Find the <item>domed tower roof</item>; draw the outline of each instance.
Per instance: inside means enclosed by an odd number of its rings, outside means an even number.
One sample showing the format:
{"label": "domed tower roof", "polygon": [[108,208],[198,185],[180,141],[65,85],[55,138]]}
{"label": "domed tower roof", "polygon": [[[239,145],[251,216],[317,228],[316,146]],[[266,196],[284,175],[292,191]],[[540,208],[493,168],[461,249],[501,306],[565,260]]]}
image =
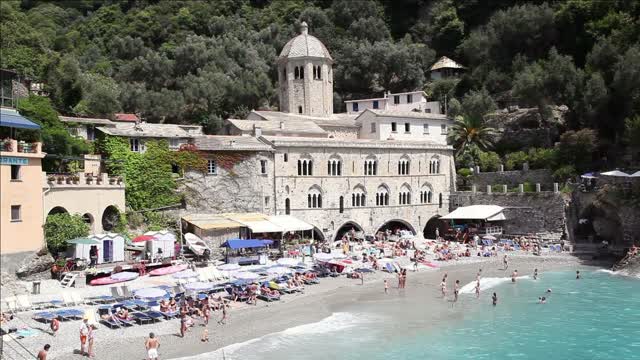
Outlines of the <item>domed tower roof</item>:
{"label": "domed tower roof", "polygon": [[318,58],[324,58],[332,62],[334,62],[328,50],[320,40],[313,36],[308,34],[308,26],[306,22],[301,23],[301,33],[297,36],[288,41],[282,50],[279,56],[279,61],[295,58],[311,57]]}

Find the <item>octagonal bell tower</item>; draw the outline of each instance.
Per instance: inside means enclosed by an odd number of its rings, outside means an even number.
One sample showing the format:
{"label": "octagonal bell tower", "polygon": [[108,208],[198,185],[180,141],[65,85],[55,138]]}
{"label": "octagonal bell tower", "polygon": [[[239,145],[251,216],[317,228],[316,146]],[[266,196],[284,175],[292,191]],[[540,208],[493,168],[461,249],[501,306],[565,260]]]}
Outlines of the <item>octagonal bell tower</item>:
{"label": "octagonal bell tower", "polygon": [[308,34],[308,23],[302,22],[300,34],[290,40],[284,47],[279,55],[278,62],[279,100],[280,111],[289,113],[314,116],[329,117],[333,112],[333,73],[332,68],[333,60],[328,50],[320,40],[313,36]]}

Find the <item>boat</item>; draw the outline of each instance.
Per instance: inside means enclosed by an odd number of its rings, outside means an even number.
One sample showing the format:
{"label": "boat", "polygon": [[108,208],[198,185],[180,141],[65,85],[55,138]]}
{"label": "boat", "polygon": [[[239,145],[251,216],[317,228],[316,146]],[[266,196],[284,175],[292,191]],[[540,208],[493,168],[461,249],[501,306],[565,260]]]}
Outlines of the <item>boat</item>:
{"label": "boat", "polygon": [[188,267],[188,265],[183,264],[181,265],[176,265],[165,267],[160,268],[152,270],[148,273],[150,277],[151,276],[159,276],[177,273],[178,272],[186,270]]}
{"label": "boat", "polygon": [[204,256],[207,254],[211,254],[211,250],[207,244],[201,239],[193,233],[186,233],[184,236],[187,247],[197,256]]}
{"label": "boat", "polygon": [[130,272],[122,272],[104,277],[94,279],[89,282],[90,285],[95,286],[103,285],[107,285],[124,282],[136,279],[139,275],[138,273]]}

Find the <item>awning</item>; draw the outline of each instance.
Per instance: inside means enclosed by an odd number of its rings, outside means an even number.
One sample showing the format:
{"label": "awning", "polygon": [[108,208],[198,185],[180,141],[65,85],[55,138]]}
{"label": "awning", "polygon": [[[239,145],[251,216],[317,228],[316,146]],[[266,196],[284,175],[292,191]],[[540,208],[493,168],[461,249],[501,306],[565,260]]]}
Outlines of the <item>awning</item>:
{"label": "awning", "polygon": [[5,127],[17,128],[28,129],[41,129],[40,125],[37,124],[26,118],[22,116],[15,110],[2,108],[0,111],[0,126]]}
{"label": "awning", "polygon": [[241,223],[245,226],[249,228],[253,233],[277,233],[285,231],[283,228],[269,221],[265,220],[259,220],[257,221],[242,221]]}
{"label": "awning", "polygon": [[444,220],[478,220],[493,221],[506,220],[506,218],[502,212],[505,209],[496,205],[470,205],[472,206],[460,207],[452,212],[440,218]]}
{"label": "awning", "polygon": [[267,246],[273,244],[273,240],[269,240],[247,239],[246,240],[240,239],[231,239],[233,240],[228,240],[223,243],[220,247],[226,247],[231,249],[254,248],[266,247]]}
{"label": "awning", "polygon": [[622,177],[629,177],[630,175],[621,171],[617,170],[612,170],[614,171],[610,171],[601,173],[601,175],[609,176]]}
{"label": "awning", "polygon": [[291,216],[287,215],[280,215],[274,216],[269,217],[269,221],[277,225],[286,231],[301,231],[312,230],[313,226],[303,221]]}
{"label": "awning", "polygon": [[640,171],[638,171],[630,175],[630,177],[640,177]]}

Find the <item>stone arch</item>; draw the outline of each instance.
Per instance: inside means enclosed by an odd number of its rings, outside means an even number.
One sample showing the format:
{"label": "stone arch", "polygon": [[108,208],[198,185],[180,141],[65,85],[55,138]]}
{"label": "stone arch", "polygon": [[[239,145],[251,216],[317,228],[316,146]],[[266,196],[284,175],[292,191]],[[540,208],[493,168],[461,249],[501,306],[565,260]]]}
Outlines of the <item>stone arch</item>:
{"label": "stone arch", "polygon": [[105,208],[102,214],[101,222],[103,230],[107,232],[114,230],[120,223],[120,210],[114,205],[110,205]]}
{"label": "stone arch", "polygon": [[404,220],[400,219],[393,219],[383,223],[383,224],[379,226],[377,231],[375,232],[383,231],[383,232],[389,229],[393,232],[397,229],[408,230],[414,235],[416,235],[417,234],[413,226],[408,222]]}
{"label": "stone arch", "polygon": [[92,214],[89,213],[85,213],[82,217],[83,221],[88,224],[91,230],[93,231],[94,229],[94,224],[95,220]]}
{"label": "stone arch", "polygon": [[425,239],[436,239],[436,230],[438,228],[439,236],[443,238],[448,228],[447,224],[442,220],[440,220],[441,215],[435,215],[428,220],[423,230],[423,235]]}
{"label": "stone arch", "polygon": [[48,212],[47,216],[58,214],[67,214],[69,213],[64,207],[60,206],[55,206]]}
{"label": "stone arch", "polygon": [[357,223],[354,221],[347,221],[340,226],[335,233],[335,235],[333,239],[335,241],[339,240],[347,233],[353,229],[356,231],[364,231],[362,227]]}

